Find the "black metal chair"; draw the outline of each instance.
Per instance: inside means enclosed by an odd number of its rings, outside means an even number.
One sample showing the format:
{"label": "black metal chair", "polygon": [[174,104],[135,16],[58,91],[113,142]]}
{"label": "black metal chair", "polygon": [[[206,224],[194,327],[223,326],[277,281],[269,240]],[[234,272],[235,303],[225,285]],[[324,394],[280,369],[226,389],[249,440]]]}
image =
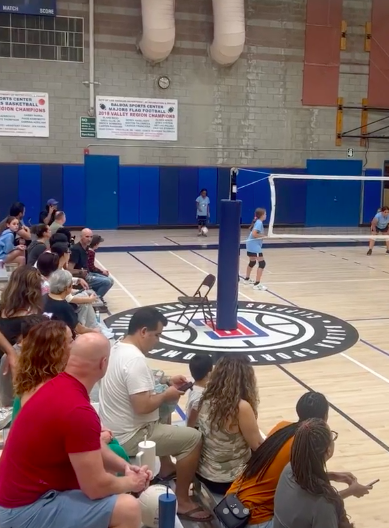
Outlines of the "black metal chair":
{"label": "black metal chair", "polygon": [[[183,317],[186,321],[183,331],[187,329],[192,320],[201,307],[205,322],[210,321],[210,322],[214,331],[215,329],[215,325],[211,308],[208,296],[216,281],[216,277],[210,273],[204,279],[196,291],[193,296],[179,296],[177,301],[184,305],[184,309],[176,323],[177,325]],[[187,310],[193,307],[195,308],[189,318],[186,314]],[[202,293],[202,288],[207,289]]]}

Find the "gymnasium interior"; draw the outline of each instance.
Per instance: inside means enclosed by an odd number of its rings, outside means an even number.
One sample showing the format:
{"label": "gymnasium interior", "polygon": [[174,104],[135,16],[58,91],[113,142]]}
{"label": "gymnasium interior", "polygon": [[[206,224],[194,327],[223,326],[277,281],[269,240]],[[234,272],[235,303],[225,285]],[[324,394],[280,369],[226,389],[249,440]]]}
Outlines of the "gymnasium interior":
{"label": "gymnasium interior", "polygon": [[[376,233],[373,220],[389,202],[389,2],[385,0],[31,0],[10,0],[0,7],[0,219],[8,216],[11,203],[23,203],[25,226],[36,225],[49,200],[54,199],[77,243],[85,227],[104,238],[96,253],[96,264],[114,280],[100,315],[113,334],[112,343],[126,336],[129,322],[139,307],[154,306],[169,320],[158,345],[147,357],[150,368],[190,379],[189,363],[194,354],[210,354],[215,361],[232,353],[247,357],[254,370],[259,394],[258,427],[265,438],[278,421],[295,422],[297,400],[309,390],[324,393],[330,405],[328,424],[336,434],[335,451],[327,466],[328,471],[351,472],[363,486],[376,481],[362,499],[352,496],[344,500],[348,515],[356,528],[389,528],[385,487],[389,482],[389,357],[387,297],[389,282],[389,231]],[[246,249],[257,207],[265,210],[262,291],[246,281],[248,261]],[[182,297],[192,297],[207,276],[216,278],[205,298],[213,321],[192,302],[188,326],[180,320]],[[145,528],[227,528],[216,515],[207,523],[158,517]],[[196,480],[192,488],[197,501],[211,512],[221,499]],[[187,393],[180,398],[170,420],[175,427],[186,427]],[[204,188],[210,202],[205,225],[199,227],[196,200]],[[11,427],[9,421],[0,432],[3,450]],[[11,280],[9,269],[0,276],[0,290]],[[95,409],[99,408],[98,390],[90,395]],[[372,238],[376,242],[371,254],[367,254]]]}

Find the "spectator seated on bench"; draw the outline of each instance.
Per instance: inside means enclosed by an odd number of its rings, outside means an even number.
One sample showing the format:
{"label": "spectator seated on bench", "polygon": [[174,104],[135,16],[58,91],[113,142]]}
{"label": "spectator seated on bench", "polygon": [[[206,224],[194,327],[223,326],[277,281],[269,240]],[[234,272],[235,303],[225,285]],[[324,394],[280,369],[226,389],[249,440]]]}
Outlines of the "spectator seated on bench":
{"label": "spectator seated on bench", "polygon": [[25,245],[21,243],[15,246],[15,235],[19,228],[19,222],[17,218],[13,216],[9,216],[6,220],[6,229],[0,234],[0,259],[3,263],[3,265],[15,263],[20,266],[25,264]]}
{"label": "spectator seated on bench", "polygon": [[[68,333],[69,357],[65,371],[42,384],[28,401],[13,424],[0,460],[0,526],[23,526],[33,522],[34,526],[59,526],[69,528],[80,526],[92,528],[103,526],[111,528],[119,526],[139,527],[142,522],[138,500],[127,493],[141,492],[149,485],[151,473],[144,468],[133,468],[124,460],[113,453],[101,440],[101,424],[89,400],[88,392],[105,374],[110,353],[109,341],[100,334],[93,333],[81,336],[70,344],[71,337]],[[26,339],[35,338],[33,332],[46,334],[41,325],[64,325],[55,321],[48,321],[31,330]],[[58,345],[56,340],[51,347],[59,366],[62,358],[57,355]],[[37,347],[38,354],[42,356],[42,349]],[[125,476],[117,477],[112,473],[120,473]],[[16,381],[17,391],[21,389]],[[24,385],[28,392],[31,387]],[[37,335],[36,343],[41,342]]]}
{"label": "spectator seated on bench", "polygon": [[[245,468],[242,475],[237,478],[227,493],[238,493],[238,498],[251,513],[249,524],[256,527],[266,528],[270,527],[274,514],[274,496],[280,476],[285,466],[290,462],[291,450],[296,432],[304,421],[311,418],[318,418],[326,421],[328,417],[329,405],[324,395],[316,392],[308,392],[299,399],[296,407],[298,421],[293,423],[284,421],[277,424],[270,432],[266,439],[252,455]],[[360,485],[350,473],[328,473],[328,479],[346,483],[350,486],[340,494],[344,497],[352,495],[361,496],[368,492],[365,487]]]}
{"label": "spectator seated on bench", "polygon": [[194,355],[189,362],[189,369],[194,383],[192,389],[189,391],[186,409],[187,426],[197,428],[197,422],[199,406],[202,395],[209,380],[210,374],[213,368],[213,361],[211,356],[205,355]]}
{"label": "spectator seated on bench", "polygon": [[32,266],[36,263],[38,259],[41,254],[48,250],[49,242],[51,235],[51,228],[46,224],[40,224],[31,226],[31,234],[35,236],[35,239],[32,241],[27,250],[27,264]]}
{"label": "spectator seated on bench", "polygon": [[[24,242],[27,246],[31,239],[31,235],[30,230],[24,223],[23,219],[25,215],[25,205],[20,202],[16,202],[11,205],[8,216],[12,216],[17,218],[19,223],[17,231],[15,237],[17,244]],[[0,233],[1,235],[6,228],[7,217],[0,222]],[[22,241],[18,242],[19,239],[22,239]]]}
{"label": "spectator seated on bench", "polygon": [[36,268],[24,265],[15,269],[11,275],[8,283],[2,294],[0,304],[0,331],[9,343],[13,346],[21,334],[21,327],[23,322],[33,316],[42,312],[41,276]]}
{"label": "spectator seated on bench", "polygon": [[[52,233],[53,234],[57,233],[58,230],[63,228],[64,225],[66,221],[66,216],[64,212],[62,211],[56,211],[54,217],[54,222],[50,224],[50,226]],[[69,242],[70,244],[70,240],[69,238]]]}
{"label": "spectator seated on bench", "polygon": [[[72,305],[76,312],[79,323],[85,327],[98,330],[109,339],[113,338],[114,334],[102,323],[97,320],[94,308],[95,304],[98,300],[96,294],[92,291],[83,288],[89,287],[83,279],[72,277],[72,289],[70,294],[66,296],[66,301]],[[37,262],[37,268],[40,272],[43,278],[42,285],[42,294],[45,295],[50,292],[49,280],[53,273],[58,269],[60,265],[65,266],[69,256],[69,250],[67,245],[62,243],[55,243],[52,248],[53,253],[49,252],[43,253],[39,258]],[[79,283],[82,289],[78,290],[74,289],[75,283]]]}
{"label": "spectator seated on bench", "polygon": [[66,298],[71,295],[72,289],[72,281],[73,279],[71,273],[65,270],[57,270],[49,277],[50,293],[44,296],[44,313],[52,314],[53,318],[64,321],[69,327],[74,335],[79,334],[83,334],[93,332],[99,332],[99,330],[95,328],[89,328],[81,324],[78,320],[77,314],[73,306],[67,302]]}
{"label": "spectator seated on bench", "polygon": [[[336,528],[350,528],[354,526],[350,521],[346,513],[343,500],[340,495],[331,484],[329,476],[326,472],[326,462],[333,456],[337,434],[332,431],[324,420],[313,418],[299,424],[296,432],[291,450],[291,461],[284,468],[277,485],[274,503],[274,518],[272,524],[274,528]],[[366,487],[367,494],[372,487]]]}
{"label": "spectator seated on bench", "polygon": [[[103,423],[111,429],[130,457],[135,456],[138,451],[138,445],[144,438],[156,442],[156,454],[161,458],[161,479],[169,480],[176,475],[176,493],[178,505],[178,514],[183,519],[195,522],[212,520],[213,516],[194,503],[189,496],[189,489],[194,477],[201,450],[201,435],[197,430],[187,427],[177,427],[161,423],[160,418],[160,408],[163,403],[176,404],[183,393],[177,389],[186,382],[186,378],[180,375],[161,380],[170,387],[156,395],[156,385],[154,376],[145,356],[158,345],[159,337],[167,323],[166,319],[157,309],[150,307],[141,307],[134,313],[129,323],[128,334],[119,342],[114,345],[106,374],[101,382],[99,398],[99,411]],[[176,457],[176,465],[173,464],[171,457]]]}
{"label": "spectator seated on bench", "polygon": [[227,355],[219,360],[214,367],[200,401],[197,421],[198,427],[203,437],[203,442],[199,464],[197,470],[197,478],[207,486],[212,493],[224,495],[241,472],[251,456],[251,451],[255,451],[263,441],[257,422],[259,400],[255,373],[253,368],[246,358],[232,357]]}
{"label": "spectator seated on bench", "polygon": [[112,288],[114,281],[110,276],[103,273],[97,273],[89,270],[88,265],[88,249],[91,243],[93,236],[93,232],[89,229],[82,229],[80,241],[71,247],[71,254],[68,268],[72,273],[78,270],[83,271],[83,277],[88,283],[90,288],[94,290],[97,295],[103,299],[107,292]]}
{"label": "spectator seated on bench", "polygon": [[39,215],[39,222],[51,226],[55,220],[55,216],[57,212],[58,205],[58,201],[56,199],[52,198],[47,201],[45,208],[45,210],[41,211]]}
{"label": "spectator seated on bench", "polygon": [[[73,340],[70,330],[62,321],[51,321],[46,315],[36,315],[23,324],[21,338],[15,348],[19,357],[17,374],[15,382],[15,390],[16,396],[13,403],[12,421],[14,421],[22,406],[42,385],[64,370],[69,354],[69,348]],[[124,450],[113,436],[112,432],[102,426],[101,440],[116,454],[128,462],[129,458]],[[43,362],[40,353],[41,349],[45,351]],[[30,372],[34,372],[34,377],[31,376]]]}

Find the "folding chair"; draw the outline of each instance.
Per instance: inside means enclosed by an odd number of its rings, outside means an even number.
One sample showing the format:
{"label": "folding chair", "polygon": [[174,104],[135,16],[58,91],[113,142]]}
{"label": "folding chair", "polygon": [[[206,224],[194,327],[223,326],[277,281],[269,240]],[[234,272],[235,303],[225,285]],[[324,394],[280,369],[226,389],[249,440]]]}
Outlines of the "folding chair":
{"label": "folding chair", "polygon": [[[216,281],[216,277],[210,273],[204,279],[196,291],[193,296],[179,296],[177,301],[184,305],[184,309],[176,323],[177,325],[184,316],[187,322],[183,329],[183,331],[187,329],[192,320],[201,307],[205,322],[210,321],[213,329],[215,330],[215,325],[208,296]],[[193,306],[196,308],[189,318],[186,314],[187,310]],[[201,290],[203,288],[208,288],[202,295]]]}

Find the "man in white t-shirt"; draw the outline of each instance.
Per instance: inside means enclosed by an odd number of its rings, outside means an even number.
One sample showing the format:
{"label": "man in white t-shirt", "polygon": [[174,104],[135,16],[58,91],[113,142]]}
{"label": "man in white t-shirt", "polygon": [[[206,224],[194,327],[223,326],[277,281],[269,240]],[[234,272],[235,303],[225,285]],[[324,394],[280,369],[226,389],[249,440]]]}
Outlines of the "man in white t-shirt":
{"label": "man in white t-shirt", "polygon": [[[195,475],[201,451],[201,434],[195,429],[162,424],[159,420],[159,407],[164,403],[177,402],[183,394],[179,389],[187,380],[184,376],[178,375],[164,380],[169,386],[165,392],[156,394],[154,375],[147,362],[145,355],[157,345],[167,320],[156,308],[144,307],[136,311],[130,321],[127,335],[113,347],[107,372],[101,383],[99,402],[99,411],[103,424],[112,432],[129,456],[135,456],[138,450],[138,443],[146,437],[156,443],[156,453],[161,459],[161,478],[176,473],[176,493],[178,505],[178,514],[188,521],[210,521],[213,517],[193,502],[189,496],[189,487]],[[176,466],[172,463],[171,456],[176,458]]]}

